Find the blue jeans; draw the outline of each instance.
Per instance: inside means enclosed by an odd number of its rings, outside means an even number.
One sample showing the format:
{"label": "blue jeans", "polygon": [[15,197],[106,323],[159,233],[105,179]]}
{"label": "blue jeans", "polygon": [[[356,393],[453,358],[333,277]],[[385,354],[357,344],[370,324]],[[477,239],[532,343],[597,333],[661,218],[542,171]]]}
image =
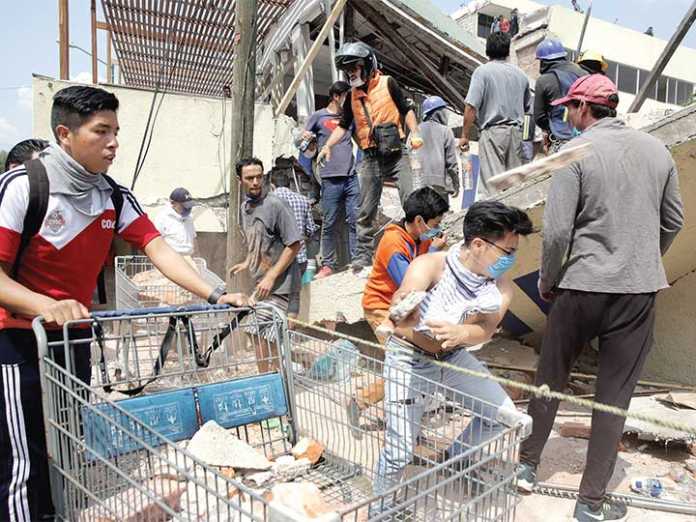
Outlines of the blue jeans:
{"label": "blue jeans", "polygon": [[336,227],[337,217],[339,213],[340,205],[344,204],[346,220],[348,227],[349,249],[352,259],[356,254],[356,227],[358,208],[360,196],[360,189],[357,175],[343,177],[333,177],[322,179],[322,186],[321,203],[323,214],[323,223],[321,241],[322,245],[323,265],[334,269],[336,265],[336,238],[337,232]]}
{"label": "blue jeans", "polygon": [[[505,426],[499,411],[508,410],[511,417],[522,417],[503,388],[497,382],[469,376],[435,365],[430,357],[416,353],[404,353],[401,344],[392,337],[387,341],[384,368],[385,389],[384,410],[386,426],[384,447],[379,458],[373,488],[374,494],[382,495],[400,483],[405,468],[412,460],[417,438],[421,429],[421,420],[428,400],[436,393],[446,389],[456,393],[456,400],[472,412],[472,420],[466,428],[453,442],[447,451],[449,457],[455,457],[497,435]],[[462,348],[446,356],[443,360],[453,365],[481,372],[488,373],[487,367],[474,356]],[[388,509],[394,498],[388,497],[381,508]]]}

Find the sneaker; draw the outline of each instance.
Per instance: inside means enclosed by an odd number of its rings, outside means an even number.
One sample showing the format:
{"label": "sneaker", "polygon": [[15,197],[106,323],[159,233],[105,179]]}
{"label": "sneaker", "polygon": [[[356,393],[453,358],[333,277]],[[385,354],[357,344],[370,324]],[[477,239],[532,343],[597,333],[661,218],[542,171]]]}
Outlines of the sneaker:
{"label": "sneaker", "polygon": [[335,272],[334,271],[331,267],[327,266],[322,266],[322,267],[317,274],[316,273],[315,279],[321,279],[329,276],[333,274]]}
{"label": "sneaker", "polygon": [[517,486],[518,490],[524,493],[532,493],[537,484],[537,475],[536,477],[537,468],[531,464],[525,463],[521,463],[517,475]]}
{"label": "sneaker", "polygon": [[628,518],[627,507],[623,504],[610,501],[605,499],[597,510],[593,510],[590,506],[578,500],[575,507],[573,518],[574,521],[579,522],[615,521],[626,521]]}
{"label": "sneaker", "polygon": [[351,266],[351,270],[355,273],[363,271],[366,268],[371,267],[371,260],[366,260],[356,259],[352,261]]}

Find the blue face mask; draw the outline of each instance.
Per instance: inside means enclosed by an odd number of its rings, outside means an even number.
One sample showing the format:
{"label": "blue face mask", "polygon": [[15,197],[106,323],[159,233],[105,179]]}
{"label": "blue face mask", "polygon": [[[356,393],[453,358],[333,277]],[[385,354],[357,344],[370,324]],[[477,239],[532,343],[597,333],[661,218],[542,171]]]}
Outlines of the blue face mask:
{"label": "blue face mask", "polygon": [[426,232],[422,233],[419,237],[420,241],[425,241],[434,239],[442,235],[442,230],[438,227],[432,227],[434,228],[429,228]]}
{"label": "blue face mask", "polygon": [[188,217],[191,213],[192,209],[190,208],[183,208],[181,214],[182,217]]}
{"label": "blue face mask", "polygon": [[488,272],[494,279],[498,279],[509,270],[513,267],[516,260],[516,253],[511,254],[500,256],[497,261],[488,267]]}

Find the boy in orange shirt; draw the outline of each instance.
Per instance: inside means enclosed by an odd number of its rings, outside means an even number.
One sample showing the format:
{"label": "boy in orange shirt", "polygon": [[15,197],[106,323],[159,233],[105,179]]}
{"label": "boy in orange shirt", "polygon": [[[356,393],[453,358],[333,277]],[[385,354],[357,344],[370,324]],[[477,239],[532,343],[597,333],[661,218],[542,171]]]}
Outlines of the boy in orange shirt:
{"label": "boy in orange shirt", "polygon": [[[439,227],[444,215],[449,209],[449,204],[438,192],[428,186],[412,192],[407,198],[403,206],[406,218],[400,222],[388,225],[378,245],[374,258],[372,269],[364,291],[362,303],[365,318],[381,344],[386,341],[383,335],[377,332],[378,328],[388,317],[393,295],[399,288],[410,263],[419,255],[432,251],[441,250],[446,244],[446,237]],[[359,427],[360,412],[381,400],[383,396],[383,380],[379,380],[360,390],[351,400],[348,406],[348,418],[355,428]],[[353,430],[354,435],[360,436],[359,430]]]}

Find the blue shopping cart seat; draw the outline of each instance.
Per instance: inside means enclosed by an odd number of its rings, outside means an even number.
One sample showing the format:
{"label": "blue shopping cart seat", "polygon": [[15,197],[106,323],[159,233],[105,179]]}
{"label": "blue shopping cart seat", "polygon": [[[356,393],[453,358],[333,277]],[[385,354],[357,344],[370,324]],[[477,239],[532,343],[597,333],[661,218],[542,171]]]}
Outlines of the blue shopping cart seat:
{"label": "blue shopping cart seat", "polygon": [[82,409],[82,420],[88,461],[101,457],[106,459],[161,444],[161,439],[134,421],[133,416],[144,426],[174,442],[190,439],[203,423],[213,420],[225,428],[233,428],[287,415],[288,405],[283,382],[279,373],[273,373],[194,387],[145,395]]}

